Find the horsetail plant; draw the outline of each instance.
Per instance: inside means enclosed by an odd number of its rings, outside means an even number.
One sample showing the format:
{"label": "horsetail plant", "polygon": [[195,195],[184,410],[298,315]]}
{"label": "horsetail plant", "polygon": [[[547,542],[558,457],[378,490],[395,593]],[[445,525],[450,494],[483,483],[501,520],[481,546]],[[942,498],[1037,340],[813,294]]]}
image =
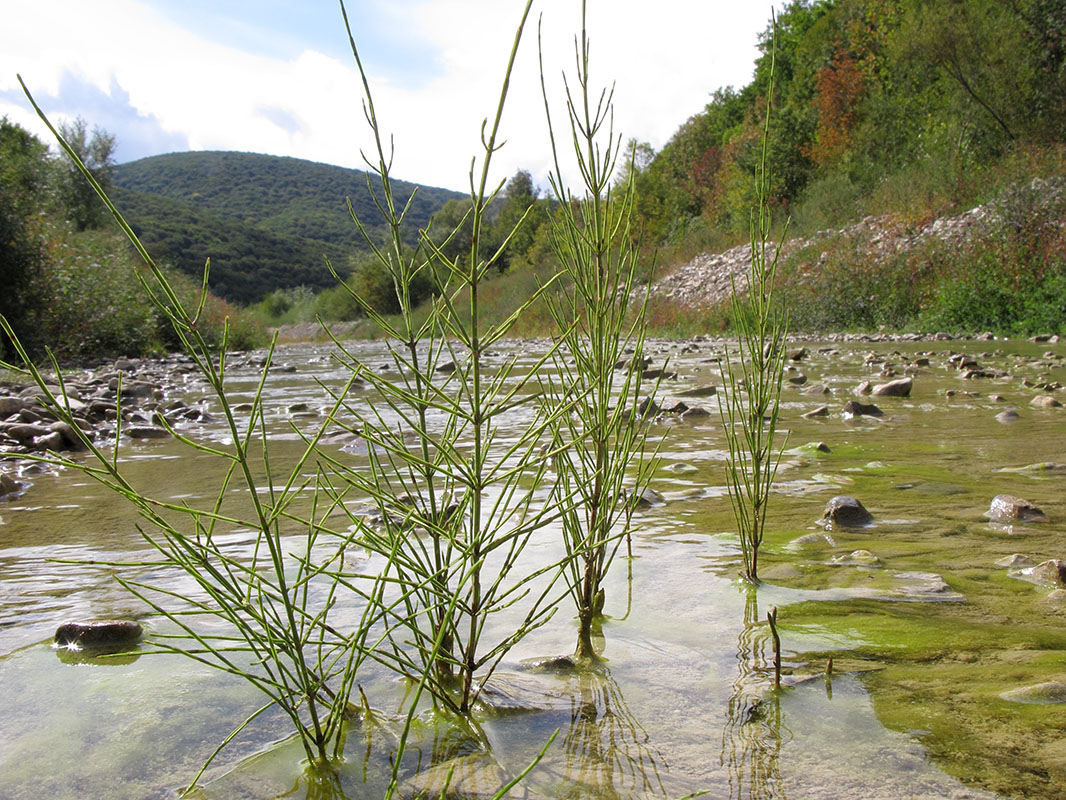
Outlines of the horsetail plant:
{"label": "horsetail plant", "polygon": [[[594,625],[603,613],[605,578],[621,544],[630,533],[634,503],[649,482],[654,460],[646,458],[647,436],[640,396],[644,357],[647,286],[640,292],[635,285],[639,249],[632,228],[634,196],[633,170],[625,183],[612,188],[611,179],[621,146],[613,131],[613,91],[603,90],[594,106],[590,95],[589,46],[583,1],[581,37],[575,43],[577,92],[565,85],[570,132],[584,186],[577,196],[565,183],[552,127],[542,62],[541,79],[555,166],[550,182],[559,206],[551,231],[551,243],[570,287],[547,296],[548,306],[559,329],[562,347],[554,360],[558,375],[546,382],[556,406],[572,410],[554,417],[552,427],[554,468],[563,493],[578,498],[562,515],[563,540],[568,557],[564,570],[567,586],[577,609],[579,628],[575,661],[586,664],[601,660],[592,642]],[[632,310],[629,302],[635,291],[641,297]]]}
{"label": "horsetail plant", "polygon": [[[376,246],[354,213],[355,222],[394,283],[401,311],[395,324],[376,313],[364,299],[355,297],[386,336],[392,361],[390,373],[367,369],[337,342],[355,373],[366,381],[376,401],[362,405],[338,396],[337,423],[357,429],[367,443],[369,470],[356,470],[333,457],[332,468],[351,486],[366,494],[379,513],[376,527],[353,515],[363,546],[389,558],[388,578],[405,600],[394,633],[373,657],[411,679],[424,679],[435,705],[467,720],[483,684],[509,649],[554,614],[558,563],[528,569],[521,558],[533,534],[554,520],[573,501],[547,482],[548,468],[539,455],[540,439],[565,409],[534,415],[523,431],[505,443],[498,436],[499,418],[538,401],[533,377],[555,352],[551,348],[523,373],[515,357],[490,366],[489,349],[506,337],[523,311],[538,299],[532,296],[501,324],[487,327],[482,320],[478,294],[510,239],[486,257],[482,244],[487,211],[503,185],[490,188],[489,177],[513,65],[532,1],[525,4],[510,53],[494,117],[482,125],[482,164],[470,172],[470,250],[452,258],[443,249],[459,230],[423,231],[418,248],[405,247],[401,228],[405,211],[394,204],[380,126],[364,72],[365,113],[377,146],[376,158],[364,158],[383,186],[375,199],[392,232],[388,250]],[[425,320],[417,323],[409,299],[410,282],[423,271],[431,271],[438,290]],[[515,616],[500,639],[486,641],[488,618],[504,611]],[[362,72],[358,51],[349,31],[353,52]]]}
{"label": "horsetail plant", "polygon": [[731,277],[731,311],[737,340],[735,353],[725,348],[723,376],[728,388],[725,399],[719,394],[719,408],[729,452],[726,477],[730,500],[739,535],[743,560],[743,577],[751,583],[758,584],[758,556],[764,533],[769,499],[784,443],[777,440],[788,315],[773,302],[777,266],[787,226],[776,246],[769,242],[771,216],[767,200],[769,195],[768,150],[770,115],[774,81],[774,51],[772,47],[770,78],[760,160],[756,168],[755,184],[757,204],[751,215],[750,232],[751,252],[746,291],[740,291]]}
{"label": "horsetail plant", "polygon": [[[59,455],[42,457],[87,475],[129,501],[148,524],[140,532],[157,556],[151,562],[114,564],[129,571],[142,568],[178,570],[194,581],[198,591],[187,597],[147,578],[119,576],[120,583],[171,625],[151,633],[153,652],[177,653],[248,681],[270,700],[236,728],[222,746],[258,715],[275,706],[289,718],[312,770],[330,770],[340,754],[358,672],[374,648],[384,620],[400,613],[384,597],[386,582],[380,577],[353,583],[342,562],[350,533],[329,526],[338,504],[316,488],[329,479],[314,459],[326,422],[313,434],[285,473],[273,456],[262,395],[270,373],[274,344],[269,350],[249,410],[238,412],[227,391],[227,330],[217,351],[202,335],[197,324],[207,293],[207,267],[197,308],[186,308],[123,217],[35,102],[33,107],[98,194],[143,259],[147,273],[136,272],[145,294],[171,322],[173,330],[219,405],[228,437],[219,445],[189,439],[163,421],[170,433],[194,452],[222,461],[226,473],[213,497],[201,506],[150,496],[137,489],[123,474],[117,438],[110,456],[81,429],[66,399],[58,362],[50,361],[60,385],[55,393],[41,370],[33,364],[6,321],[0,320],[28,374],[36,382],[54,415],[71,426],[92,458],[84,460]],[[354,591],[357,610],[355,626],[338,627],[331,618],[340,594]],[[221,747],[211,755],[203,769],[217,756]]]}

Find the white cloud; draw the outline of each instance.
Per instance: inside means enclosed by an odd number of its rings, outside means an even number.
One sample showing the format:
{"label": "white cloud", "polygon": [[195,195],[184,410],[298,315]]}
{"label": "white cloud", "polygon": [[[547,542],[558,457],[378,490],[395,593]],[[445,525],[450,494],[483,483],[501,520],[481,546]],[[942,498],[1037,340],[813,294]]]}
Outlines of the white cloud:
{"label": "white cloud", "polygon": [[[52,114],[69,115],[59,88],[65,70],[109,93],[116,83],[139,114],[154,117],[162,131],[186,138],[191,149],[233,149],[293,156],[348,166],[362,166],[359,150],[370,145],[362,114],[359,79],[353,65],[308,49],[294,59],[270,58],[214,43],[200,32],[182,29],[138,0],[104,0],[90,6],[71,0],[54,0],[48,3],[24,3],[7,10],[6,32],[0,34],[0,112],[40,133],[42,129],[15,93],[14,73],[20,71],[33,92],[56,97]],[[722,85],[742,85],[750,79],[755,37],[769,19],[770,5],[708,0],[659,0],[652,9],[637,0],[592,0],[589,5],[594,81],[617,81],[615,128],[621,135],[649,141],[657,148]],[[508,0],[426,0],[403,6],[412,37],[426,42],[427,81],[389,80],[387,75],[371,75],[378,113],[386,131],[396,133],[396,176],[457,189],[466,188],[471,156],[479,155],[480,120],[494,113],[502,72],[522,4]],[[537,14],[542,14],[546,68],[556,102],[555,123],[563,124],[559,72],[573,67],[573,38],[580,25],[580,4],[573,0],[546,0],[536,3],[522,45],[502,130],[508,144],[497,156],[496,180],[504,179],[520,167],[529,168],[541,183],[549,162],[537,65]],[[345,39],[338,12],[336,37]]]}

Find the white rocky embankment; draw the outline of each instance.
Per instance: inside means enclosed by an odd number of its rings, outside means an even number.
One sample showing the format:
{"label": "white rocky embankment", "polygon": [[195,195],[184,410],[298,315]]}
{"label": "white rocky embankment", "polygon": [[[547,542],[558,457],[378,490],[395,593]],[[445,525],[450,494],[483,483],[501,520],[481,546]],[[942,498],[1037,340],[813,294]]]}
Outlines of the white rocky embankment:
{"label": "white rocky embankment", "polygon": [[[1021,190],[1008,191],[1000,198],[957,215],[939,218],[916,228],[909,228],[889,216],[870,216],[842,229],[821,231],[808,238],[787,240],[780,251],[783,258],[826,242],[844,239],[855,242],[867,258],[880,261],[934,239],[961,246],[990,231],[993,225],[1004,217],[1004,209],[1016,210],[1019,204],[1010,202],[1017,195],[1025,191],[1033,205],[1028,210],[1035,214],[1061,199],[1066,188],[1066,180],[1060,178],[1036,179]],[[751,257],[751,244],[745,244],[720,253],[703,253],[657,281],[652,288],[653,296],[684,307],[716,305],[730,296],[732,280],[742,292],[746,287]],[[824,250],[820,256],[812,255],[815,264],[828,257]],[[1066,220],[1059,219],[1056,223],[1066,228]],[[768,255],[777,244],[768,243]]]}

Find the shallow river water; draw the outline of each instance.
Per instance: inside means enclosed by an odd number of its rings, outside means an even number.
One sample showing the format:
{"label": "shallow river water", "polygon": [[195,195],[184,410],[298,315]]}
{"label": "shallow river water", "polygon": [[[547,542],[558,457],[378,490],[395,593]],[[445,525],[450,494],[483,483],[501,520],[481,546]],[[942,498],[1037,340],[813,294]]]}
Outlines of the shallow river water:
{"label": "shallow river water", "polygon": [[[662,461],[651,484],[665,502],[639,513],[630,558],[616,561],[609,579],[602,642],[606,663],[598,671],[534,676],[560,702],[539,711],[481,719],[493,756],[506,771],[520,771],[557,729],[559,735],[515,797],[678,798],[700,790],[721,798],[1066,798],[1066,704],[1014,703],[1001,694],[1050,681],[1066,682],[1066,594],[995,563],[1017,553],[1035,563],[1066,556],[1066,408],[1037,408],[1030,401],[1062,379],[1066,345],[972,341],[806,343],[807,357],[790,365],[781,416],[789,437],[772,501],[758,589],[739,582],[740,554],[725,488],[725,447],[715,397],[694,400],[712,413],[704,417],[658,417],[651,428]],[[172,798],[235,725],[262,703],[255,691],[238,680],[176,656],[131,653],[114,659],[84,657],[51,647],[56,626],[74,619],[137,618],[151,631],[158,622],[113,579],[116,568],[88,562],[144,561],[147,551],[134,510],[77,471],[22,467],[27,490],[0,505],[0,798]],[[322,797],[300,780],[301,749],[287,738],[287,720],[268,713],[251,724],[211,767],[200,798]],[[300,445],[289,424],[312,428],[329,405],[314,379],[337,385],[343,380],[323,345],[293,345],[276,357],[294,369],[270,376],[265,397],[276,440]],[[150,495],[193,502],[211,496],[222,475],[216,463],[170,439],[122,443],[119,457],[135,485]],[[655,358],[679,374],[659,387],[663,398],[698,385],[721,385],[717,341],[654,342]],[[523,660],[571,652],[577,635],[570,607],[511,651],[499,671],[518,671]],[[353,735],[340,781],[350,799],[381,797],[380,776],[365,773],[363,740]],[[873,513],[873,526],[825,531],[818,523],[829,498],[854,495]],[[998,493],[1020,496],[1043,509],[1049,521],[1004,526],[983,516]],[[368,667],[361,681],[374,705],[390,713],[398,709],[403,693],[392,676]],[[854,393],[860,382],[908,370],[914,381],[910,397],[862,397]],[[773,673],[767,611],[777,607],[787,689],[768,692]],[[243,359],[227,381],[238,403],[259,378],[253,359]],[[500,346],[495,357],[532,365],[540,343],[516,342]],[[964,352],[1001,377],[966,377],[948,359]],[[842,411],[849,398],[878,404],[884,417],[850,417]],[[547,560],[559,552],[558,531],[547,528],[531,550]],[[353,349],[367,364],[385,361],[381,346],[368,342]],[[190,380],[183,400],[212,409],[202,387]],[[181,595],[188,579],[162,574],[152,578]],[[206,423],[187,435],[222,441],[222,430]],[[1013,423],[996,419],[1007,408],[1018,411]],[[803,417],[824,404],[827,416]]]}

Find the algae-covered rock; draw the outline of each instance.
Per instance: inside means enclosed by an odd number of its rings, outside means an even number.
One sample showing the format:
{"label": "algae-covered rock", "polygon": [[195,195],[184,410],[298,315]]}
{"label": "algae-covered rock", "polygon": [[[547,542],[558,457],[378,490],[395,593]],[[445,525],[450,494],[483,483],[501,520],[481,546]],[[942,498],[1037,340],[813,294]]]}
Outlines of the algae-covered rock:
{"label": "algae-covered rock", "polygon": [[1019,553],[1015,553],[1001,558],[994,562],[996,566],[1018,569],[1034,566],[1034,562],[1027,556]]}
{"label": "algae-covered rock", "polygon": [[826,533],[820,532],[813,532],[798,537],[794,539],[789,543],[789,547],[794,549],[799,548],[805,548],[809,547],[814,548],[818,547],[835,546],[835,542],[832,537]]}
{"label": "algae-covered rock", "polygon": [[1066,685],[1057,681],[1050,681],[1034,685],[1010,690],[1000,694],[1001,698],[1011,702],[1027,704],[1051,704],[1066,703]]}
{"label": "algae-covered rock", "polygon": [[823,521],[828,529],[839,526],[852,527],[860,527],[873,523],[873,518],[858,499],[850,496],[834,496],[826,505],[823,516]]}
{"label": "algae-covered rock", "polygon": [[1011,572],[1012,576],[1038,584],[1060,588],[1066,587],[1066,561],[1055,559],[1051,559],[1034,566],[1021,569]]}
{"label": "algae-covered rock", "polygon": [[1008,524],[1016,522],[1038,522],[1047,521],[1047,517],[1043,511],[1027,500],[1011,495],[1002,494],[994,497],[990,505],[989,511],[985,514],[991,521]]}
{"label": "algae-covered rock", "polygon": [[846,554],[842,554],[834,557],[830,560],[830,564],[837,565],[863,566],[872,567],[881,565],[880,559],[868,550],[860,549]]}

